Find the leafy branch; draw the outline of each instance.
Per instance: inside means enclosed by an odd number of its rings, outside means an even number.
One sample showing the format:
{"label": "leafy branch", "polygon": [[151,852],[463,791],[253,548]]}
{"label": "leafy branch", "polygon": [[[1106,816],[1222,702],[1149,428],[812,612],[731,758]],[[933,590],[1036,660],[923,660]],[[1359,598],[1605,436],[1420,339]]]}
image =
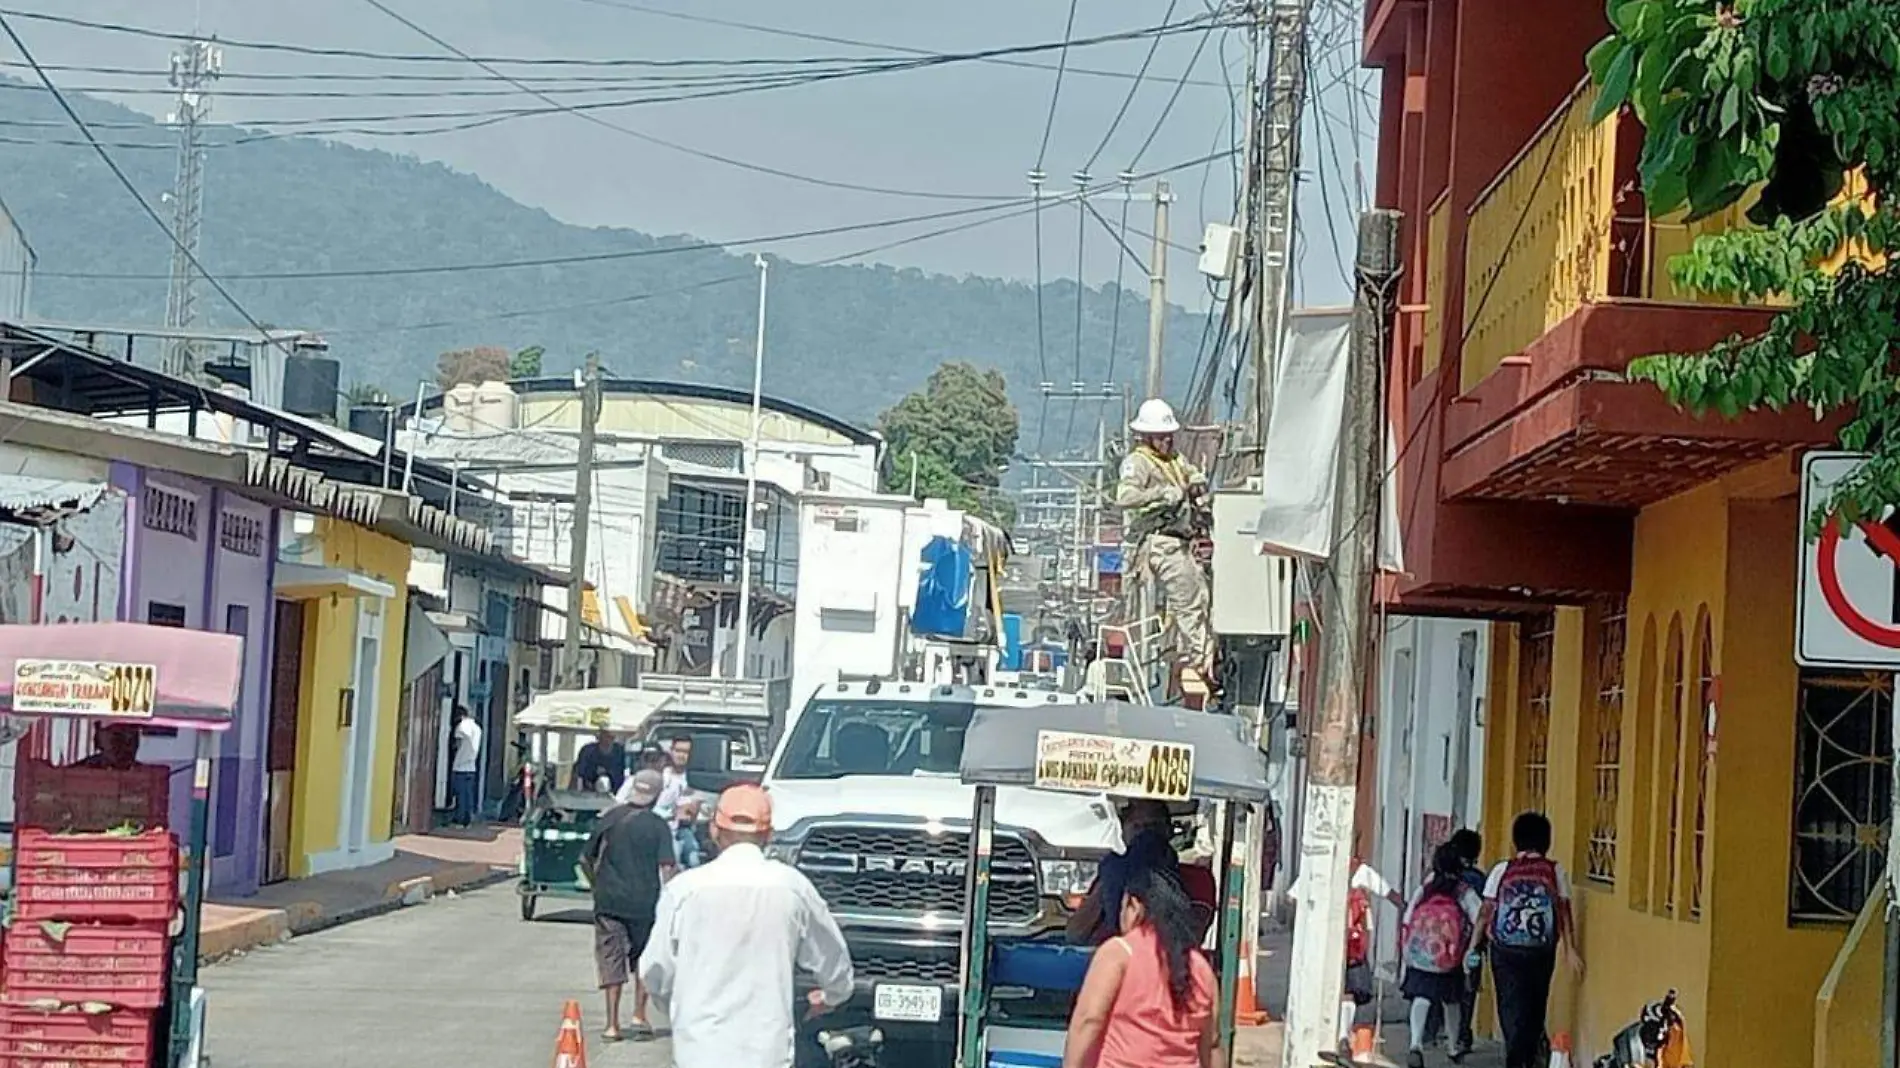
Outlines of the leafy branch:
{"label": "leafy branch", "polygon": [[1733,336],[1705,352],[1647,356],[1630,363],[1629,377],[1656,384],[1674,403],[1699,415],[1712,411],[1730,419],[1749,411],[1805,405],[1819,418],[1846,411],[1840,444],[1870,457],[1808,522],[1815,534],[1831,512],[1843,523],[1881,515],[1900,502],[1900,387],[1894,361],[1900,354],[1900,279],[1889,265],[1900,248],[1900,218],[1890,197],[1852,195],[1857,172],[1876,193],[1900,189],[1900,0],[1626,0],[1608,8],[1614,32],[1592,50],[1586,62],[1600,89],[1594,118],[1600,121],[1627,106],[1646,129],[1639,170],[1649,214],[1702,220],[1753,197],[1746,216],[1758,228],[1704,236],[1668,266],[1678,286],[1747,303],[1776,298],[1788,307],[1758,336]]}

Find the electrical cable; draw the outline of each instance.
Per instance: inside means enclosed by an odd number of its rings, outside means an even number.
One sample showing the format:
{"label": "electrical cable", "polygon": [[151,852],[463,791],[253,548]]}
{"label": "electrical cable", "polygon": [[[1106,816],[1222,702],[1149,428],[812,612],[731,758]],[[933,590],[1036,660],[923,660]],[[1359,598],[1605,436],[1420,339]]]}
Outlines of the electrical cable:
{"label": "electrical cable", "polygon": [[1198,65],[1207,44],[1220,24],[1210,23],[1184,69],[1154,125],[1129,162],[1128,169],[1134,169],[1152,146],[1172,112],[1193,72]]}
{"label": "electrical cable", "polygon": [[[1151,40],[1149,49],[1140,67],[1135,74],[1119,108],[1106,131],[1082,168],[1084,172],[1091,171],[1107,147],[1126,116],[1157,54],[1161,39],[1157,36]],[[1170,0],[1161,22],[1166,25],[1172,19],[1180,0]]]}
{"label": "electrical cable", "polygon": [[[1060,99],[1062,86],[1066,72],[1069,50],[1066,44],[1060,51],[1048,112],[1035,166],[1038,172],[1042,171],[1051,137]],[[1065,41],[1072,38],[1079,0],[1070,0],[1063,37]]]}

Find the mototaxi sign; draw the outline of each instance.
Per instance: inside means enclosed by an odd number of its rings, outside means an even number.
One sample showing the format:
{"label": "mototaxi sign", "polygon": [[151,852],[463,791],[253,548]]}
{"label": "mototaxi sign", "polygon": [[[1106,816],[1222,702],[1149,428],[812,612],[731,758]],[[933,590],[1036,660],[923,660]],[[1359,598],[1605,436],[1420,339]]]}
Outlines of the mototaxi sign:
{"label": "mototaxi sign", "polygon": [[1830,519],[1817,538],[1806,537],[1807,519],[1831,497],[1836,486],[1853,472],[1865,457],[1860,453],[1812,452],[1803,457],[1800,502],[1800,573],[1797,594],[1795,659],[1802,667],[1900,670],[1900,518],[1867,519],[1843,528]]}
{"label": "mototaxi sign", "polygon": [[92,716],[126,718],[152,718],[156,703],[156,668],[151,664],[22,658],[15,663],[13,686],[13,712],[22,715]]}
{"label": "mototaxi sign", "polygon": [[1038,731],[1034,785],[1038,789],[1060,790],[1164,801],[1186,801],[1192,796],[1194,747],[1190,744],[1062,731]]}

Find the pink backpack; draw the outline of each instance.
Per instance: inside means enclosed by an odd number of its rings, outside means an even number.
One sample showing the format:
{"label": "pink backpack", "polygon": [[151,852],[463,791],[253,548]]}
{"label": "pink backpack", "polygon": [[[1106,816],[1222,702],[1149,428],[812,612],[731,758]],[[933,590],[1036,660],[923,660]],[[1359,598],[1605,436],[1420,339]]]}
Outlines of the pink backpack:
{"label": "pink backpack", "polygon": [[1444,974],[1460,972],[1469,936],[1468,919],[1460,900],[1462,885],[1453,892],[1428,892],[1414,906],[1406,931],[1403,949],[1405,965],[1417,971]]}

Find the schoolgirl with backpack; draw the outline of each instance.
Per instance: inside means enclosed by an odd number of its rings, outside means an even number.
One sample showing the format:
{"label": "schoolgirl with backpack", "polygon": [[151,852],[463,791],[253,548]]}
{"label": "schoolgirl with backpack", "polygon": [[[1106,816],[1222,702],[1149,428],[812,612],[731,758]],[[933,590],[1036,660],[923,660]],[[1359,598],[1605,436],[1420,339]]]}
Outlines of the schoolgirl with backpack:
{"label": "schoolgirl with backpack", "polygon": [[[1423,1068],[1432,1010],[1435,1006],[1448,1016],[1462,1015],[1466,989],[1467,955],[1482,903],[1463,876],[1465,861],[1456,848],[1446,843],[1433,852],[1431,877],[1411,898],[1405,911],[1400,942],[1404,969],[1400,992],[1410,1002],[1410,1068]],[[1454,1063],[1463,1059],[1461,1053],[1454,1055]]]}

